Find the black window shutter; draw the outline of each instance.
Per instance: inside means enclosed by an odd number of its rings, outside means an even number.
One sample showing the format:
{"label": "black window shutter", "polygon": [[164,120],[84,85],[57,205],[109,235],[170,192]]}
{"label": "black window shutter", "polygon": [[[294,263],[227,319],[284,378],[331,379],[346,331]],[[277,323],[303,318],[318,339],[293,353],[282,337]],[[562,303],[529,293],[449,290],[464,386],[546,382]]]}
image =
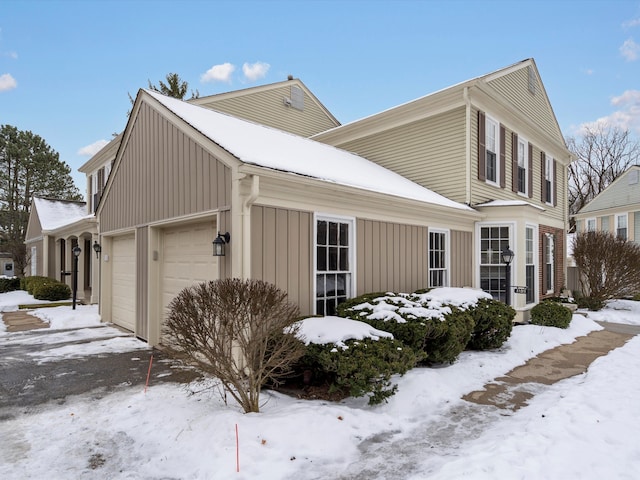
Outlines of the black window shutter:
{"label": "black window shutter", "polygon": [[552,184],[553,192],[553,205],[556,206],[557,204],[557,172],[556,161],[554,158],[553,163],[553,180]]}
{"label": "black window shutter", "polygon": [[486,181],[486,144],[485,115],[483,111],[478,111],[478,179],[482,181]]}
{"label": "black window shutter", "polygon": [[530,142],[528,145],[528,183],[528,197],[531,198],[533,197],[533,146]]}
{"label": "black window shutter", "polygon": [[546,156],[544,152],[541,152],[541,157],[540,155],[541,161],[541,199],[542,203],[546,203],[546,172],[545,168],[546,160]]}
{"label": "black window shutter", "polygon": [[500,140],[500,187],[505,189],[506,183],[506,156],[505,151],[506,147],[505,132],[505,128],[501,123],[499,128]]}
{"label": "black window shutter", "polygon": [[514,193],[518,192],[518,135],[514,132],[512,132],[512,190]]}

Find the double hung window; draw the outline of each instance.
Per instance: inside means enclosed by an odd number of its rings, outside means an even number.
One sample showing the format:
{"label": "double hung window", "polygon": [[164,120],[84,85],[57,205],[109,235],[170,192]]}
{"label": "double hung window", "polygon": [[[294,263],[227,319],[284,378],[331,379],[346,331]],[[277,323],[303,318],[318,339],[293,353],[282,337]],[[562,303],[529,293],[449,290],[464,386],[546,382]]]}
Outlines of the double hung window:
{"label": "double hung window", "polygon": [[437,231],[429,230],[429,287],[442,287],[449,286],[448,257],[448,231]]}
{"label": "double hung window", "polygon": [[528,178],[529,173],[528,170],[528,142],[518,136],[517,155],[517,187],[518,193],[527,194]]}
{"label": "double hung window", "polygon": [[618,238],[625,240],[627,239],[627,214],[622,214],[620,215],[616,215],[616,234]]}
{"label": "double hung window", "polygon": [[487,115],[485,125],[486,164],[486,180],[494,183],[498,183],[499,177],[499,158],[500,154],[499,149],[499,124]]}

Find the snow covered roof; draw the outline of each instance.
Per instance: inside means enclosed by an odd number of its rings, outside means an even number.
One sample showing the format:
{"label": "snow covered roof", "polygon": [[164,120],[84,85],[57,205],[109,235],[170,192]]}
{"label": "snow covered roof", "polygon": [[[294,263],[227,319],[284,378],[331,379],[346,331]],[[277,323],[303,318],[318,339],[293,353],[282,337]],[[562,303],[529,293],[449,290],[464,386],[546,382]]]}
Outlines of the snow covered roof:
{"label": "snow covered roof", "polygon": [[514,206],[528,206],[544,211],[544,208],[529,202],[522,200],[493,200],[476,205],[476,207],[491,207],[496,206],[500,207],[505,206],[505,207]]}
{"label": "snow covered roof", "polygon": [[86,206],[86,202],[80,202],[63,200],[59,200],[34,197],[33,202],[38,214],[42,230],[53,230],[73,223],[85,217],[94,215],[87,215]]}
{"label": "snow covered roof", "polygon": [[311,177],[324,181],[394,196],[462,210],[473,211],[470,207],[447,198],[415,183],[400,175],[362,157],[334,147],[272,128],[253,123],[159,94],[145,89],[145,92],[217,144],[245,163],[272,169]]}

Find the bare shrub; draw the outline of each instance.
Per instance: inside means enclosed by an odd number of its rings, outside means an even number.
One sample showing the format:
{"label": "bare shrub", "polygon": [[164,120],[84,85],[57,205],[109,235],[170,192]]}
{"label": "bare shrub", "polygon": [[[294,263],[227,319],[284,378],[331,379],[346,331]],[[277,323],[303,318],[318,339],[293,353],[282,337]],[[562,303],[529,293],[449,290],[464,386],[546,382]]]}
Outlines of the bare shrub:
{"label": "bare shrub", "polygon": [[607,232],[590,231],[578,234],[574,241],[573,255],[580,274],[581,291],[586,295],[599,303],[609,299],[631,296],[640,291],[640,245],[615,236]]}
{"label": "bare shrub", "polygon": [[219,379],[223,387],[242,407],[246,413],[259,411],[259,396],[261,387],[266,383],[278,384],[281,379],[290,372],[291,366],[304,354],[304,344],[296,338],[298,326],[295,322],[299,315],[298,307],[287,301],[287,295],[272,284],[256,280],[226,279],[202,283],[183,290],[170,304],[168,318],[164,328],[170,345],[179,349],[191,359],[200,363],[203,369]]}

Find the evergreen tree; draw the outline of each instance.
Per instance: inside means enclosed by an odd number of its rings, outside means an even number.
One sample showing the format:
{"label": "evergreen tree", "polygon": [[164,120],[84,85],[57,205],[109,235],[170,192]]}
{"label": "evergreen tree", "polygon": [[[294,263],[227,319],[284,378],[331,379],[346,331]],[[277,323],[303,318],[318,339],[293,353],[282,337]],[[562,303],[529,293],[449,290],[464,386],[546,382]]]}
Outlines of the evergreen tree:
{"label": "evergreen tree", "polygon": [[[165,83],[161,80],[158,82],[160,86],[155,86],[148,80],[149,89],[160,93],[164,95],[183,100],[187,93],[188,89],[188,82],[181,80],[178,74],[174,73],[170,73],[165,76],[167,83]],[[191,99],[199,98],[199,93],[197,89],[195,93],[192,90]]]}
{"label": "evergreen tree", "polygon": [[12,254],[16,270],[19,274],[23,272],[27,262],[24,242],[32,198],[36,196],[72,200],[82,200],[82,197],[71,176],[71,169],[41,137],[29,131],[22,131],[11,125],[0,125],[0,230],[2,234],[0,241],[1,249]]}

